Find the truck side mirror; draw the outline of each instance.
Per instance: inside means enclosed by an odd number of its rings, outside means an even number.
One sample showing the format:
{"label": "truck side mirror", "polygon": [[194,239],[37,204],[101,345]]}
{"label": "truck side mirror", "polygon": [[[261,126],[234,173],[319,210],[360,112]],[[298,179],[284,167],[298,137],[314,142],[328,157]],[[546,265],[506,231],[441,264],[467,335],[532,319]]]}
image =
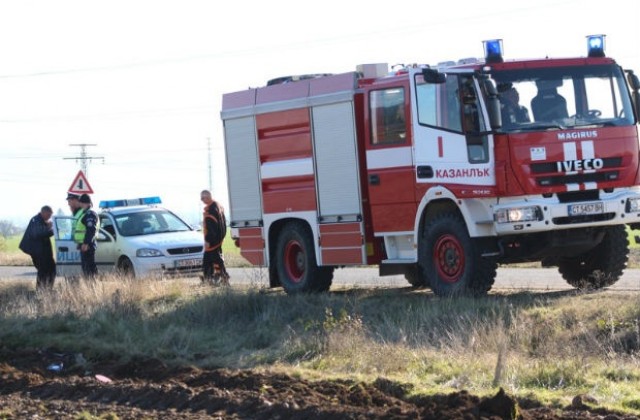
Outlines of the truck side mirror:
{"label": "truck side mirror", "polygon": [[426,83],[437,84],[445,83],[446,79],[445,75],[437,70],[428,68],[422,70],[423,79]]}
{"label": "truck side mirror", "polygon": [[640,90],[640,78],[631,70],[627,70],[627,74],[628,82],[630,86],[633,91],[637,91]]}
{"label": "truck side mirror", "polygon": [[500,102],[498,97],[498,93],[496,88],[492,81],[487,78],[483,80],[484,84],[484,89],[486,93],[487,101],[487,110],[489,115],[490,123],[492,129],[498,129],[502,127],[501,110]]}
{"label": "truck side mirror", "polygon": [[640,78],[631,70],[627,70],[627,77],[629,85],[632,91],[632,97],[635,113],[637,118],[640,119]]}

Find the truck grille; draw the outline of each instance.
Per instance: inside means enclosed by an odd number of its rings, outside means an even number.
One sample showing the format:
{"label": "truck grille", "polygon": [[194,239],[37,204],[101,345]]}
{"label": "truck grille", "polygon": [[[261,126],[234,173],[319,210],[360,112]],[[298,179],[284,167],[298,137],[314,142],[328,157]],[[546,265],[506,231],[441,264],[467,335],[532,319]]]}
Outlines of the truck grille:
{"label": "truck grille", "polygon": [[[530,165],[532,174],[553,173],[557,173],[557,162],[542,162],[540,163],[533,163]],[[612,157],[610,158],[603,158],[603,169],[612,168],[617,168],[621,166],[622,162],[622,157]]]}
{"label": "truck grille", "polygon": [[596,201],[600,199],[600,190],[586,190],[582,191],[577,191],[565,192],[557,193],[558,202],[563,203],[583,202],[592,201]]}
{"label": "truck grille", "polygon": [[203,251],[203,246],[189,246],[187,247],[183,247],[177,248],[167,249],[167,252],[171,255],[181,255],[188,254],[199,253]]}
{"label": "truck grille", "polygon": [[610,171],[608,172],[600,172],[587,174],[565,175],[557,175],[537,178],[537,184],[542,187],[581,183],[615,181],[619,178],[619,171]]}
{"label": "truck grille", "polygon": [[598,222],[610,220],[615,217],[615,213],[603,213],[605,214],[590,215],[576,216],[558,217],[552,219],[553,223],[557,225],[564,225],[573,224],[594,222]]}
{"label": "truck grille", "polygon": [[603,166],[598,172],[592,173],[582,173],[569,175],[558,171],[557,162],[550,162],[532,163],[530,166],[532,174],[537,175],[543,175],[536,178],[537,185],[541,187],[546,187],[570,184],[594,183],[619,180],[620,172],[612,169],[621,167],[622,161],[621,157],[603,158]]}

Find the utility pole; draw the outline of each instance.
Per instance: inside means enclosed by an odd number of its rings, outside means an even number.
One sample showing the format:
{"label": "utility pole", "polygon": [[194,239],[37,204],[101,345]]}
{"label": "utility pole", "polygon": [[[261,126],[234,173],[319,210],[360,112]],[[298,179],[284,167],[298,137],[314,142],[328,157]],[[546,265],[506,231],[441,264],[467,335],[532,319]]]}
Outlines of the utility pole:
{"label": "utility pole", "polygon": [[104,164],[104,157],[100,156],[88,156],[87,151],[87,147],[92,146],[97,146],[97,144],[89,144],[83,143],[81,144],[70,144],[70,146],[75,147],[80,147],[80,155],[76,157],[64,158],[62,159],[68,160],[72,159],[76,161],[76,162],[80,162],[82,172],[88,177],[88,164],[94,159],[101,159]]}
{"label": "utility pole", "polygon": [[210,137],[207,137],[208,157],[208,183],[209,191],[213,193],[212,188],[212,165],[211,148],[211,144]]}

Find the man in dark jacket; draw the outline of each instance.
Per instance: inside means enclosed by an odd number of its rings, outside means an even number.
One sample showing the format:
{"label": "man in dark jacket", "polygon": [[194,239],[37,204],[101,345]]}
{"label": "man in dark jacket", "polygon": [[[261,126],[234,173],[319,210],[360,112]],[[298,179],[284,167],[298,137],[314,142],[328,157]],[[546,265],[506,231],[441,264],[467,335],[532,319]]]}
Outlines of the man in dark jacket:
{"label": "man in dark jacket", "polygon": [[221,284],[228,285],[230,277],[226,270],[222,250],[222,243],[226,234],[226,221],[223,207],[212,198],[210,191],[204,189],[201,193],[201,199],[205,206],[203,216],[203,222],[204,242],[205,248],[203,262],[203,281],[214,284],[220,281]]}
{"label": "man in dark jacket", "polygon": [[37,214],[30,220],[19,246],[22,251],[31,256],[34,265],[37,270],[37,279],[36,288],[40,290],[53,288],[56,275],[56,265],[53,256],[53,252],[50,237],[53,236],[53,231],[51,217],[53,213],[51,207],[46,205],[41,208],[41,212]]}

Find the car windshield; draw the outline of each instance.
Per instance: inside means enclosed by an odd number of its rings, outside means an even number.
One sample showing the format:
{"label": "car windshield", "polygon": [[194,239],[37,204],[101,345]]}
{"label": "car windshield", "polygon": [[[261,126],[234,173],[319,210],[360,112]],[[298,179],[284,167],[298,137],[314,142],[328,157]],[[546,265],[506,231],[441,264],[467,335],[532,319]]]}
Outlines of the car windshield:
{"label": "car windshield", "polygon": [[509,132],[573,128],[633,125],[635,122],[629,93],[625,83],[623,72],[617,65],[594,65],[592,66],[574,66],[547,68],[530,68],[514,70],[495,71],[491,75],[499,94],[503,126],[501,130]]}
{"label": "car windshield", "polygon": [[119,233],[123,236],[132,236],[156,234],[160,233],[171,232],[188,231],[192,230],[187,224],[178,217],[167,210],[154,210],[116,215],[115,220]]}

